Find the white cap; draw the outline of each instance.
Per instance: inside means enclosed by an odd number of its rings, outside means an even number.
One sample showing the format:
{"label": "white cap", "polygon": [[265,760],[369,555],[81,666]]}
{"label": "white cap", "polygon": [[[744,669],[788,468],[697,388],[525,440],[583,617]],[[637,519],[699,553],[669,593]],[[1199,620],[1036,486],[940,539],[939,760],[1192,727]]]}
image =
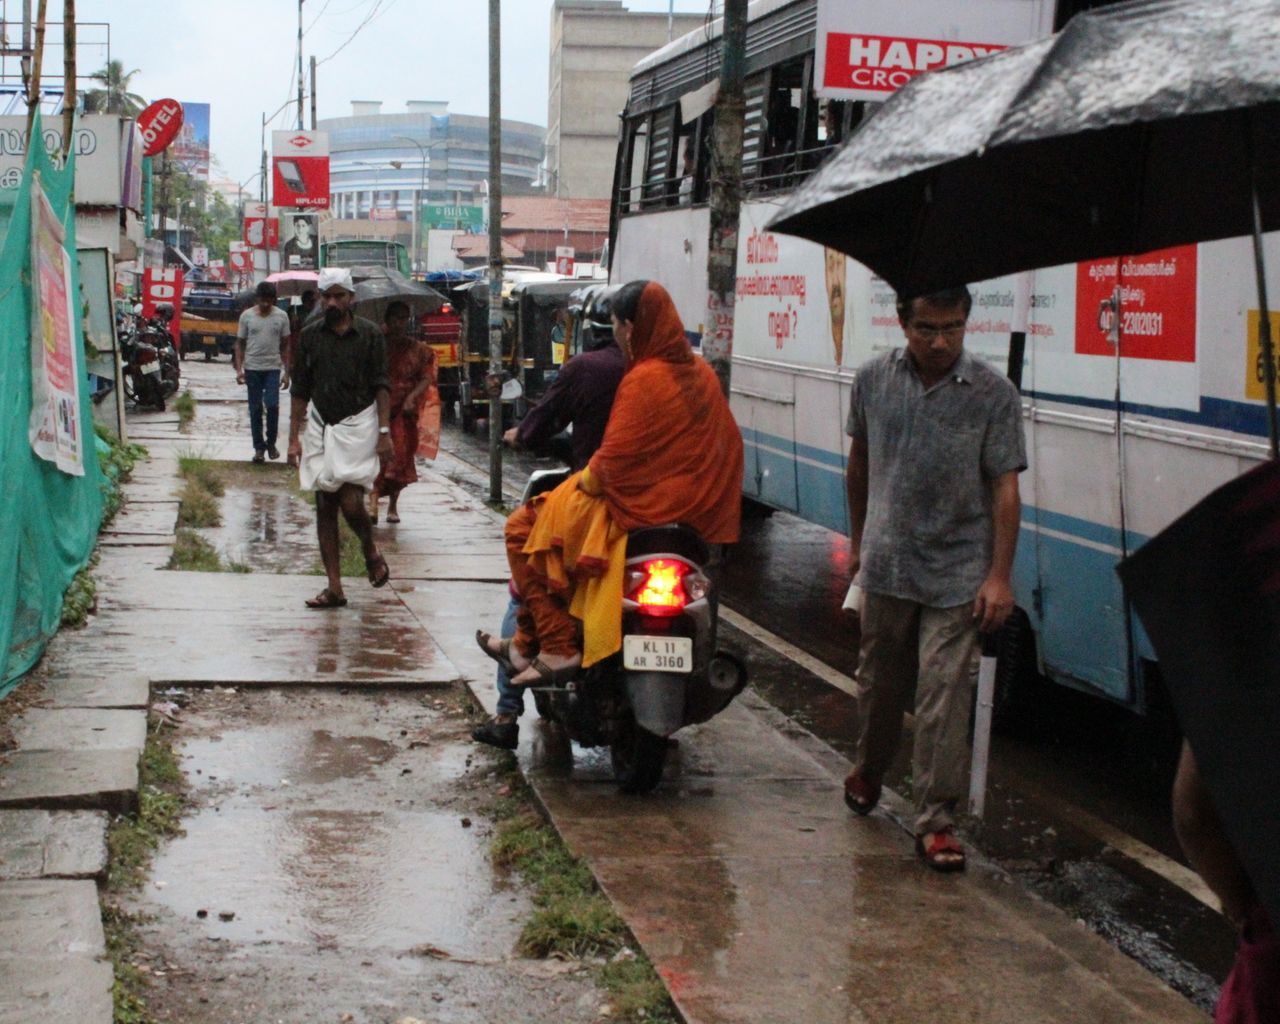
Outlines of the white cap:
{"label": "white cap", "polygon": [[323,294],[335,287],[339,287],[346,291],[354,294],[354,285],[350,270],[346,268],[328,267],[321,270],[319,274],[317,288],[318,292]]}

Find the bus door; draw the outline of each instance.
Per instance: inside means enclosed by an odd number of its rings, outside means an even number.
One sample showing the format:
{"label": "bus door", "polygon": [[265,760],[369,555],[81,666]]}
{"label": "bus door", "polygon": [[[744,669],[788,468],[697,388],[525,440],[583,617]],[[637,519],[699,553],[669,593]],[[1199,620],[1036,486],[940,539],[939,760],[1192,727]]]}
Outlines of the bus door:
{"label": "bus door", "polygon": [[1029,567],[1035,576],[1026,609],[1038,634],[1039,649],[1046,673],[1063,684],[1095,690],[1124,703],[1132,701],[1128,616],[1116,565],[1126,554],[1124,538],[1124,442],[1120,382],[1121,364],[1112,315],[1098,314],[1099,337],[1082,346],[1093,354],[1080,357],[1100,396],[1110,391],[1110,398],[1087,405],[1053,402],[1053,395],[1065,389],[1041,366],[1038,375],[1034,344],[1028,346],[1030,386],[1039,396],[1027,432],[1030,473],[1026,475],[1022,536],[1016,572],[1024,581]]}
{"label": "bus door", "polygon": [[732,391],[732,410],[742,429],[744,441],[744,494],[772,507],[794,512],[798,509],[794,378],[789,374],[773,373],[761,380],[752,380],[752,374],[744,367],[735,364]]}

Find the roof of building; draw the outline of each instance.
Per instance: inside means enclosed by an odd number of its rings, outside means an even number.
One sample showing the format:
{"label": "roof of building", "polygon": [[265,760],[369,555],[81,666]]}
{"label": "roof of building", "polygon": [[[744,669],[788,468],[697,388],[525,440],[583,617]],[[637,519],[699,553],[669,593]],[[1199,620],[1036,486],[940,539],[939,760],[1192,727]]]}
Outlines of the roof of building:
{"label": "roof of building", "polygon": [[550,196],[504,196],[502,202],[502,231],[563,230],[567,225],[570,230],[607,232],[609,227],[609,199],[567,199]]}

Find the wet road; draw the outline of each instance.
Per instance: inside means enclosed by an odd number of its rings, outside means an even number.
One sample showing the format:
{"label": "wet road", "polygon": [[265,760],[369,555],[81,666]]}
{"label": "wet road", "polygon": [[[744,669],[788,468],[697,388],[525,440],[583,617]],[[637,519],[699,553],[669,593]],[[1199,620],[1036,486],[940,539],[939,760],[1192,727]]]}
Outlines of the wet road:
{"label": "wet road", "polygon": [[[987,820],[966,825],[965,834],[1029,888],[1085,923],[1204,1008],[1210,1008],[1231,960],[1234,938],[1227,921],[1177,883],[1186,872],[1168,819],[1171,739],[1159,724],[1056,687],[1037,690],[1034,711],[1014,734],[994,737]],[[726,606],[844,677],[852,676],[856,663],[857,619],[840,610],[848,580],[848,542],[841,535],[782,513],[744,520],[742,537],[731,553],[724,584]],[[850,695],[799,665],[776,644],[723,625],[725,643],[746,653],[755,692],[845,755],[849,756],[856,713]],[[487,482],[487,436],[482,427],[471,437],[446,426],[439,466],[477,489]],[[509,451],[504,456],[504,492],[514,501],[529,471],[552,463]],[[907,742],[889,784],[902,793],[910,790]]]}

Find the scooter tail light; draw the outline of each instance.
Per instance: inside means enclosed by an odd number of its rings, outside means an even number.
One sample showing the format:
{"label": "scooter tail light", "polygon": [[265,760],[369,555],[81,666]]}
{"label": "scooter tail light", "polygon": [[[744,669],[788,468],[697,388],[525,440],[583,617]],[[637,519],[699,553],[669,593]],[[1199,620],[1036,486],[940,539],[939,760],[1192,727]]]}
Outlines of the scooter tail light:
{"label": "scooter tail light", "polygon": [[656,616],[672,616],[681,613],[690,600],[684,585],[684,578],[690,571],[689,566],[679,560],[658,558],[646,561],[628,573],[627,597],[636,603],[644,614]]}

